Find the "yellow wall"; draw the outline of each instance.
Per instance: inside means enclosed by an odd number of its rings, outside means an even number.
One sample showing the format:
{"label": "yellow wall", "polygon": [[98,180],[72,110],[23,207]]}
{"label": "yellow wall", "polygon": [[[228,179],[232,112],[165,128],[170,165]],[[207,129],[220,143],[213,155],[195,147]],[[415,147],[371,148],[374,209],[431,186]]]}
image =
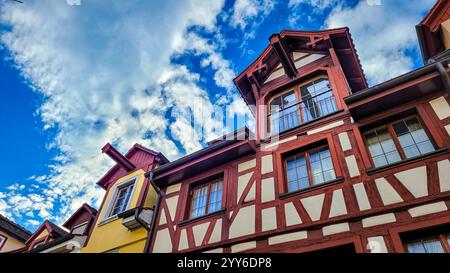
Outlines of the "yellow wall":
{"label": "yellow wall", "polygon": [[[106,194],[106,199],[99,213],[99,216],[92,232],[86,246],[80,250],[84,253],[97,253],[109,251],[113,249],[118,249],[119,253],[130,252],[143,252],[145,241],[147,238],[147,230],[143,228],[139,228],[135,230],[130,231],[122,225],[122,219],[112,218],[114,219],[102,223],[104,216],[107,212],[108,205],[113,198],[113,186]],[[116,181],[115,185],[128,180],[134,177],[138,176],[138,181],[134,190],[129,209],[136,207],[140,193],[143,189],[144,181],[145,179],[143,170],[138,170]],[[145,203],[145,207],[153,207],[156,196],[156,194],[150,185]]]}
{"label": "yellow wall", "polygon": [[450,49],[450,19],[447,20],[441,24],[442,39],[445,47],[445,49]]}
{"label": "yellow wall", "polygon": [[5,243],[0,251],[0,253],[3,252],[7,252],[15,250],[21,248],[25,246],[25,244],[17,240],[16,238],[12,237],[8,234],[0,230],[0,235],[1,235],[7,238],[6,243]]}
{"label": "yellow wall", "polygon": [[47,229],[43,229],[43,231],[37,235],[35,239],[33,241],[39,240],[40,239],[46,237],[49,233]]}

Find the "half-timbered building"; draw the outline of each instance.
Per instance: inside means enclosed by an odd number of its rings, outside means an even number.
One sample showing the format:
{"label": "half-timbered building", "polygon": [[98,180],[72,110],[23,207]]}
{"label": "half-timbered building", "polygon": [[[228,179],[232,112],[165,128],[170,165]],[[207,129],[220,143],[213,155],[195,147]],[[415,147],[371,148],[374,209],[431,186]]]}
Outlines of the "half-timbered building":
{"label": "half-timbered building", "polygon": [[433,63],[369,88],[348,28],[318,31],[283,31],[270,37],[270,43],[251,65],[235,78],[234,83],[256,118],[255,136],[245,129],[224,138],[210,142],[206,148],[164,165],[146,174],[159,192],[160,199],[146,249],[150,252],[209,252],[224,253],[247,252],[300,252],[323,251],[358,252],[450,252],[450,171],[449,150],[450,144],[449,59],[435,59]]}

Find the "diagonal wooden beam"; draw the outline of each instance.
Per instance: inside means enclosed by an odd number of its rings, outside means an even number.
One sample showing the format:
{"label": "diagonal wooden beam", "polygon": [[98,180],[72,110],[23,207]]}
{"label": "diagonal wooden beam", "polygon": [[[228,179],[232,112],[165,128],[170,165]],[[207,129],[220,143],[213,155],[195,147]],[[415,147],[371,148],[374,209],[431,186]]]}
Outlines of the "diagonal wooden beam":
{"label": "diagonal wooden beam", "polygon": [[260,92],[260,91],[262,88],[261,84],[258,79],[257,79],[255,75],[250,75],[249,78],[249,82],[251,83],[253,94],[255,98],[255,100],[258,100]]}
{"label": "diagonal wooden beam", "polygon": [[287,47],[285,43],[285,40],[280,37],[279,34],[276,34],[271,36],[269,40],[280,61],[286,72],[289,77],[292,78],[297,75],[297,70],[294,63],[292,58],[288,52],[289,52]]}

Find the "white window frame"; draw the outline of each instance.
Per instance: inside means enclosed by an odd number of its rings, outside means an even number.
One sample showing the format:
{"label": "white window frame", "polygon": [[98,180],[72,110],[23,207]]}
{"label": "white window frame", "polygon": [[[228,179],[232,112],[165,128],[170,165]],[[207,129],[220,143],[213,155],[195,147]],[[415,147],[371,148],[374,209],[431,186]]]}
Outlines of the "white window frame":
{"label": "white window frame", "polygon": [[110,198],[107,205],[102,217],[102,221],[98,224],[103,224],[112,220],[117,219],[117,214],[113,215],[109,215],[111,214],[118,192],[118,189],[133,184],[133,188],[131,192],[131,196],[127,203],[125,211],[129,209],[135,192],[136,190],[137,182],[139,181],[140,175],[131,178],[118,183],[112,187],[109,194]]}

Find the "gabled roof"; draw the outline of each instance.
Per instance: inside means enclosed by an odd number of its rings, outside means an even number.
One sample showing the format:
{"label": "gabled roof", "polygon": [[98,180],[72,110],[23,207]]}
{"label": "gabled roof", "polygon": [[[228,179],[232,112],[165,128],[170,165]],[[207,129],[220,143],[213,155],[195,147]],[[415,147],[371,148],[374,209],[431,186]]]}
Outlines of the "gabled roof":
{"label": "gabled roof", "polygon": [[438,30],[440,24],[444,21],[449,18],[448,10],[450,7],[450,2],[447,0],[438,0],[427,14],[420,23],[421,25],[425,25],[429,27],[431,31],[435,32],[436,31]]}
{"label": "gabled roof", "polygon": [[[141,151],[154,156],[156,161],[159,161],[160,164],[164,164],[170,161],[161,153],[157,152],[156,152],[139,144],[136,143],[125,155],[126,159],[130,159],[139,151]],[[114,175],[115,173],[121,169],[121,167],[119,164],[115,164],[97,183],[102,188],[106,189],[109,181]],[[136,166],[139,167],[141,166]]]}
{"label": "gabled roof", "polygon": [[416,25],[416,29],[424,63],[426,64],[430,58],[432,58],[445,50],[441,36],[440,29],[441,24],[445,21],[450,18],[450,1],[446,0],[438,0],[428,13],[418,25]]}
{"label": "gabled roof", "polygon": [[69,230],[72,225],[72,223],[76,221],[79,217],[83,215],[83,213],[87,213],[91,215],[94,219],[98,211],[87,204],[85,202],[78,210],[69,217],[63,225],[63,227],[67,228]]}
{"label": "gabled roof", "polygon": [[15,223],[7,218],[0,214],[0,230],[1,230],[5,232],[11,236],[22,242],[26,242],[31,235],[32,233],[23,227],[16,223]]}
{"label": "gabled roof", "polygon": [[27,245],[27,246],[36,239],[36,237],[40,234],[45,230],[49,233],[50,237],[54,238],[54,239],[64,235],[68,234],[67,232],[55,224],[47,220],[29,237],[25,244]]}
{"label": "gabled roof", "polygon": [[284,30],[270,37],[270,43],[260,55],[242,72],[233,80],[240,93],[248,105],[254,105],[256,100],[252,84],[256,86],[260,89],[264,81],[277,66],[281,63],[290,77],[297,72],[295,67],[292,62],[292,56],[293,52],[304,52],[324,54],[328,54],[329,48],[334,48],[353,93],[359,91],[368,87],[367,81],[364,74],[361,64],[348,28],[337,28],[333,29],[316,31],[304,31]]}

